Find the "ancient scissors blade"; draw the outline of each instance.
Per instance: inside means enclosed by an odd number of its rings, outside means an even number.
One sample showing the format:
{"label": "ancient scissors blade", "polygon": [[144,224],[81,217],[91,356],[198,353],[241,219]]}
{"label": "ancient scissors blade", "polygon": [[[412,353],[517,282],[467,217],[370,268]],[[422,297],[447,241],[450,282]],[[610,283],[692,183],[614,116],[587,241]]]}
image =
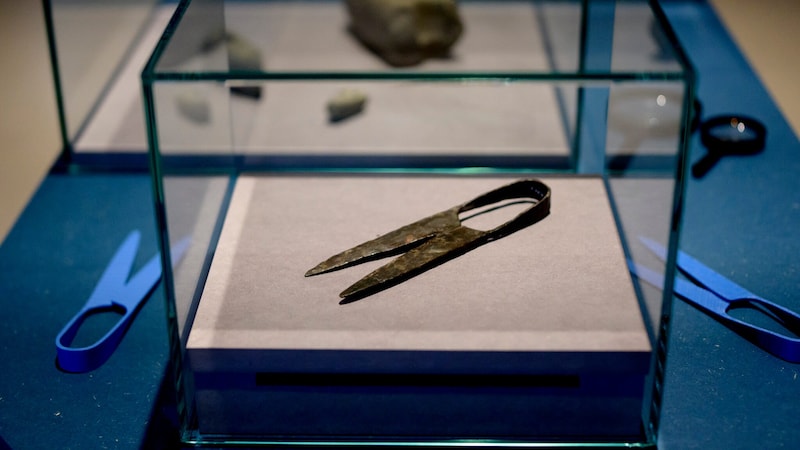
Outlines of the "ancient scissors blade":
{"label": "ancient scissors blade", "polygon": [[[550,188],[539,180],[527,179],[518,181],[482,194],[470,201],[425,218],[335,255],[306,272],[306,277],[320,274],[393,255],[403,254],[394,260],[371,273],[340,294],[343,299],[342,303],[347,303],[388,288],[488,242],[499,239],[544,219],[550,212]],[[510,220],[490,230],[482,231],[462,226],[459,214],[485,207],[503,201],[517,198],[532,199],[531,206]]]}
{"label": "ancient scissors blade", "polygon": [[370,261],[405,252],[409,249],[419,245],[437,234],[449,229],[460,227],[457,207],[430,216],[390,232],[375,239],[365,242],[331,257],[306,272],[305,277],[326,273]]}
{"label": "ancient scissors blade", "polygon": [[471,250],[487,242],[484,238],[489,235],[485,232],[459,226],[451,230],[435,234],[420,245],[410,250],[372,272],[364,277],[341,293],[342,303],[348,303],[370,295],[396,285],[404,281]]}

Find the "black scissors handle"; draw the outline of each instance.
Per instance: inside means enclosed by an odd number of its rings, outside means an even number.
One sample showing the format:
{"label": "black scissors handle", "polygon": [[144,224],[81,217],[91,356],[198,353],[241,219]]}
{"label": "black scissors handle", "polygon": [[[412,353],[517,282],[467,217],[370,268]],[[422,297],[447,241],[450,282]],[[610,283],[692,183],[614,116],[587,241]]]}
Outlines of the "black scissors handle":
{"label": "black scissors handle", "polygon": [[532,179],[524,179],[496,189],[481,195],[470,201],[461,205],[458,209],[458,214],[507,200],[522,198],[531,198],[537,202],[512,219],[484,233],[484,239],[488,241],[501,238],[541,220],[549,214],[551,194],[550,188],[542,182]]}

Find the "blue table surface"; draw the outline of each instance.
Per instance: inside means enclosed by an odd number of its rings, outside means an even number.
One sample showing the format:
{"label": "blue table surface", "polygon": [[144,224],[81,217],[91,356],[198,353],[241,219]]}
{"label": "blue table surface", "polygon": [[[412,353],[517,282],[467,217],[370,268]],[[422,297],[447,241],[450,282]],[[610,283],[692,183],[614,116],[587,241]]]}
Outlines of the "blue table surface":
{"label": "blue table surface", "polygon": [[[55,367],[54,336],[88,297],[111,256],[130,230],[137,228],[144,233],[137,264],[141,264],[156,252],[150,179],[144,174],[48,175],[0,249],[0,303],[4,315],[0,323],[0,448],[174,448],[176,444],[174,397],[169,379],[163,291],[157,290],[141,310],[117,351],[103,367],[86,374],[65,374]],[[756,293],[800,311],[800,143],[716,16],[705,2],[671,1],[663,4],[698,72],[698,97],[703,103],[703,117],[725,113],[746,113],[768,124],[767,150],[757,156],[723,159],[703,180],[688,179],[681,247]],[[770,356],[693,307],[679,301],[674,304],[659,444],[664,449],[798,448],[800,444],[800,415],[795,413],[800,391],[799,366]],[[695,137],[690,152],[690,162],[698,159],[706,152]]]}

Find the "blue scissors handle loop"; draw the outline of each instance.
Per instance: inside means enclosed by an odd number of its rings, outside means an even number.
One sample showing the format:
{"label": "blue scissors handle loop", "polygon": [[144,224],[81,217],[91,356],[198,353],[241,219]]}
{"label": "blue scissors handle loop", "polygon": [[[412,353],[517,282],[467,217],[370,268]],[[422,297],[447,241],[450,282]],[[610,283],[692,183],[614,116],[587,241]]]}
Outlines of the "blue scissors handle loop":
{"label": "blue scissors handle loop", "polygon": [[[772,354],[790,362],[800,363],[800,321],[800,315],[782,306],[758,297],[730,299],[723,311],[717,312],[719,318],[725,321],[728,325],[742,336]],[[778,324],[794,335],[789,335],[761,327],[733,316],[730,311],[743,308],[752,309],[766,316],[774,322]]]}
{"label": "blue scissors handle loop", "polygon": [[[82,372],[95,369],[104,363],[117,347],[130,324],[134,315],[135,310],[127,308],[122,305],[115,304],[103,307],[97,306],[90,306],[82,308],[65,326],[57,336],[56,341],[58,363],[61,369],[70,372]],[[90,316],[104,312],[122,312],[122,316],[108,332],[91,345],[80,347],[72,347],[71,345],[83,324]]]}

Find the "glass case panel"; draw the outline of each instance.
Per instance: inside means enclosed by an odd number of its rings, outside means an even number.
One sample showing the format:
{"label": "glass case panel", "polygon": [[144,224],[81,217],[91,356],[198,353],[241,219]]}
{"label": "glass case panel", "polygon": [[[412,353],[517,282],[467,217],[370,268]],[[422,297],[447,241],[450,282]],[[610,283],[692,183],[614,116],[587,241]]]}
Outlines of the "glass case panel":
{"label": "glass case panel", "polygon": [[[670,282],[660,290],[640,285],[628,270],[631,263],[644,262],[672,275],[681,204],[683,163],[693,91],[693,74],[656,2],[619,1],[463,1],[403,0],[395,12],[388,1],[182,1],[141,76],[164,256],[172,243],[190,236],[192,247],[176,266],[165,265],[173,355],[186,443],[467,444],[479,442],[498,444],[652,445],[655,441],[671,292]],[[501,239],[490,238],[480,248],[450,249],[457,256],[431,269],[402,270],[399,278],[356,301],[338,296],[350,284],[389,261],[376,258],[328,274],[304,276],[314,265],[343,250],[440,211],[471,209],[469,200],[505,186],[538,185],[532,198],[449,220],[458,233],[486,233],[527,208],[551,207],[546,217]],[[413,233],[391,253],[413,255],[410,248],[448,234],[440,229],[418,241]],[[648,237],[667,247],[666,262],[650,254],[640,241]],[[388,47],[373,34],[397,28],[405,40]],[[429,48],[442,35],[456,37],[447,50]],[[358,21],[369,8],[373,23],[387,23],[377,31]],[[408,26],[420,33],[409,39]]]}
{"label": "glass case panel", "polygon": [[56,85],[65,161],[79,165],[98,165],[122,168],[134,166],[146,169],[147,143],[139,75],[176,6],[175,2],[163,2],[155,0],[48,0],[43,2],[49,39],[54,79]]}

